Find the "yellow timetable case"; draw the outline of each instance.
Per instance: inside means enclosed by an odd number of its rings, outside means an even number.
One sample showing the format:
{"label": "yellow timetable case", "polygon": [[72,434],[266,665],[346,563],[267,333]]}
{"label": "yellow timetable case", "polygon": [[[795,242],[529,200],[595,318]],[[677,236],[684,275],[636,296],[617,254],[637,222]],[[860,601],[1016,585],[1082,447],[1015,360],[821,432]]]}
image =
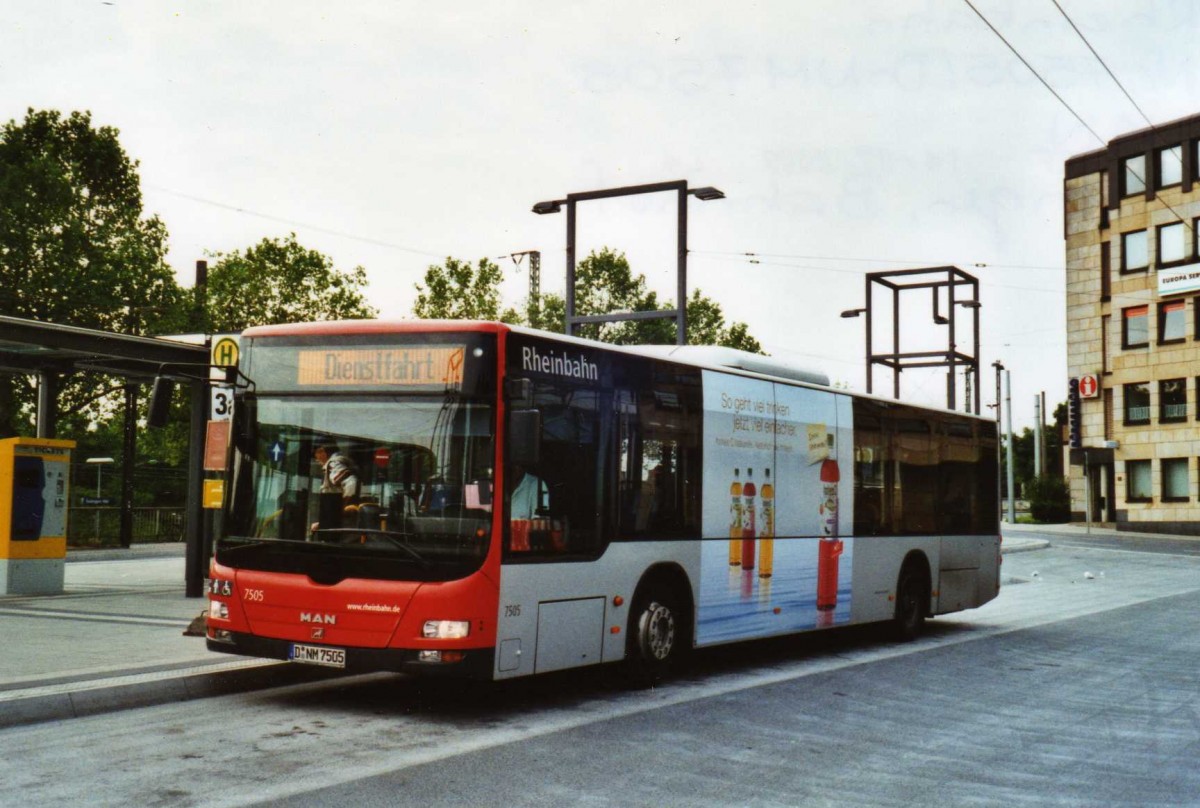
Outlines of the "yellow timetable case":
{"label": "yellow timetable case", "polygon": [[63,590],[67,535],[70,459],[75,442],[67,440],[19,437],[0,440],[0,594],[60,594]]}

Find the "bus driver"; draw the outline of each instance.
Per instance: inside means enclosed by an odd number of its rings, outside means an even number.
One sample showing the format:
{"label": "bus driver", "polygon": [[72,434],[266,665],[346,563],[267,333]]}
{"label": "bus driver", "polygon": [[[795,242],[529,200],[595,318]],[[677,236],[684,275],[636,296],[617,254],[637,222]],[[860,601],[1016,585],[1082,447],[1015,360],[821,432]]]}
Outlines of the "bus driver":
{"label": "bus driver", "polygon": [[356,503],[359,494],[360,484],[357,467],[351,458],[341,453],[336,443],[326,442],[316,446],[314,457],[323,467],[323,477],[320,493],[341,493],[345,505]]}

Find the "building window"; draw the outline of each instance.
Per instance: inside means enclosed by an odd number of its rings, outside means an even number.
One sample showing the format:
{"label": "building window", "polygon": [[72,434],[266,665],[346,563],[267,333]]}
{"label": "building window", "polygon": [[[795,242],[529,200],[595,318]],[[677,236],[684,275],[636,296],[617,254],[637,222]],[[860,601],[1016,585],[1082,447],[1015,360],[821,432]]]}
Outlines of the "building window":
{"label": "building window", "polygon": [[1161,459],[1162,491],[1162,500],[1172,502],[1185,502],[1189,500],[1190,487],[1189,480],[1189,462],[1187,458]]}
{"label": "building window", "polygon": [[1123,319],[1122,334],[1122,346],[1127,349],[1148,346],[1149,340],[1148,306],[1137,306],[1128,308],[1122,310]]}
{"label": "building window", "polygon": [[1111,242],[1105,240],[1101,245],[1100,270],[1101,292],[1101,301],[1103,302],[1111,299]]}
{"label": "building window", "polygon": [[1145,154],[1128,158],[1123,161],[1123,197],[1145,192],[1146,188],[1145,179],[1146,175]]}
{"label": "building window", "polygon": [[1150,391],[1148,382],[1128,384],[1123,385],[1125,414],[1125,425],[1150,424]]}
{"label": "building window", "polygon": [[1158,340],[1159,344],[1171,343],[1184,341],[1186,329],[1186,300],[1176,300],[1158,304]]}
{"label": "building window", "polygon": [[1141,230],[1122,234],[1122,243],[1121,272],[1127,272],[1137,271],[1148,268],[1149,262],[1147,231]]}
{"label": "building window", "polygon": [[1151,502],[1151,460],[1129,460],[1125,462],[1126,474],[1127,494],[1126,499],[1130,502]]}
{"label": "building window", "polygon": [[1162,188],[1174,185],[1179,185],[1182,181],[1182,154],[1180,144],[1159,150],[1158,155],[1159,182],[1157,187]]}
{"label": "building window", "polygon": [[1158,266],[1162,267],[1176,265],[1184,262],[1188,257],[1187,242],[1184,222],[1176,222],[1170,224],[1162,225],[1157,228],[1158,251],[1157,258]]}
{"label": "building window", "polygon": [[1108,341],[1110,330],[1111,315],[1104,314],[1101,318],[1101,373],[1106,374],[1110,373],[1109,362],[1109,354]]}
{"label": "building window", "polygon": [[1186,386],[1186,379],[1160,380],[1159,385],[1160,411],[1159,420],[1164,423],[1181,422],[1187,420]]}

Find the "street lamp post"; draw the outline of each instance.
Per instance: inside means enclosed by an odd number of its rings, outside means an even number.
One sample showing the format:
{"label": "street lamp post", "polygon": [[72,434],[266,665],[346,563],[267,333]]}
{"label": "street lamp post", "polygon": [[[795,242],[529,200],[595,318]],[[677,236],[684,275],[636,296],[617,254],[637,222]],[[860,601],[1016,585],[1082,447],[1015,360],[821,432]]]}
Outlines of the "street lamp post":
{"label": "street lamp post", "polygon": [[1006,410],[1005,419],[1007,435],[1006,448],[1007,471],[1006,478],[1008,489],[1008,520],[1010,524],[1015,524],[1015,509],[1016,493],[1014,487],[1013,449],[1013,433],[1011,411],[1011,373],[1006,368],[1005,373],[1006,396],[1005,401]]}
{"label": "street lamp post", "polygon": [[[996,377],[996,404],[996,427],[997,441],[1001,440],[1003,436],[1001,416],[1002,406],[1002,374],[1005,368],[1000,360],[995,360],[992,364],[995,369]],[[1003,465],[1001,458],[999,443],[997,447],[996,478],[998,520],[1003,522],[1004,500],[1002,494],[1002,477]]]}
{"label": "street lamp post", "polygon": [[[977,382],[979,358],[979,314],[980,308],[978,280],[957,267],[947,266],[873,272],[865,276],[865,308],[846,309],[840,314],[844,318],[854,318],[865,314],[866,334],[866,353],[865,357],[867,392],[873,393],[873,367],[878,363],[891,369],[893,374],[893,398],[900,399],[900,373],[909,368],[947,367],[947,409],[957,409],[955,377],[958,365],[964,365]],[[934,324],[948,326],[946,350],[901,352],[900,347],[901,292],[928,289],[932,295]],[[873,288],[876,283],[891,294],[891,353],[876,353],[873,326]],[[956,312],[959,307],[973,310],[973,351],[969,354],[960,351],[956,341]],[[975,383],[966,402],[966,411],[978,414],[980,410],[980,389]],[[939,295],[944,288],[948,299],[948,309],[945,317],[939,310]],[[968,286],[971,297],[956,300],[956,289],[960,286]]]}
{"label": "street lamp post", "polygon": [[[724,198],[724,193],[715,187],[708,186],[689,189],[686,180],[675,181],[567,194],[566,198],[539,202],[532,206],[533,213],[541,215],[561,212],[563,204],[567,206],[567,225],[565,313],[564,332],[574,336],[577,325],[649,319],[676,319],[676,345],[684,345],[686,340],[687,266],[687,196],[695,196],[704,202]],[[579,202],[658,192],[676,192],[677,199],[677,309],[670,311],[636,312],[612,315],[576,316],[575,309],[576,242],[576,207]]]}

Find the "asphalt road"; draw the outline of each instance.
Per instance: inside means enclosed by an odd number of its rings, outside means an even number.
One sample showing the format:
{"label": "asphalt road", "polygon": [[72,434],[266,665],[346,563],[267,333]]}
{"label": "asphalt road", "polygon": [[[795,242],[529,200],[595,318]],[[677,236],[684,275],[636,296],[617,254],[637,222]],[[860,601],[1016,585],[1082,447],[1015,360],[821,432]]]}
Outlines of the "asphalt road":
{"label": "asphalt road", "polygon": [[622,692],[594,671],[492,687],[374,675],[0,731],[0,804],[29,805],[428,805],[1167,805],[1200,804],[1200,557],[1194,555],[1062,545],[1004,557],[1007,585],[1000,598],[981,609],[933,621],[926,638],[898,646],[868,628],[698,653],[686,674],[652,691]]}

